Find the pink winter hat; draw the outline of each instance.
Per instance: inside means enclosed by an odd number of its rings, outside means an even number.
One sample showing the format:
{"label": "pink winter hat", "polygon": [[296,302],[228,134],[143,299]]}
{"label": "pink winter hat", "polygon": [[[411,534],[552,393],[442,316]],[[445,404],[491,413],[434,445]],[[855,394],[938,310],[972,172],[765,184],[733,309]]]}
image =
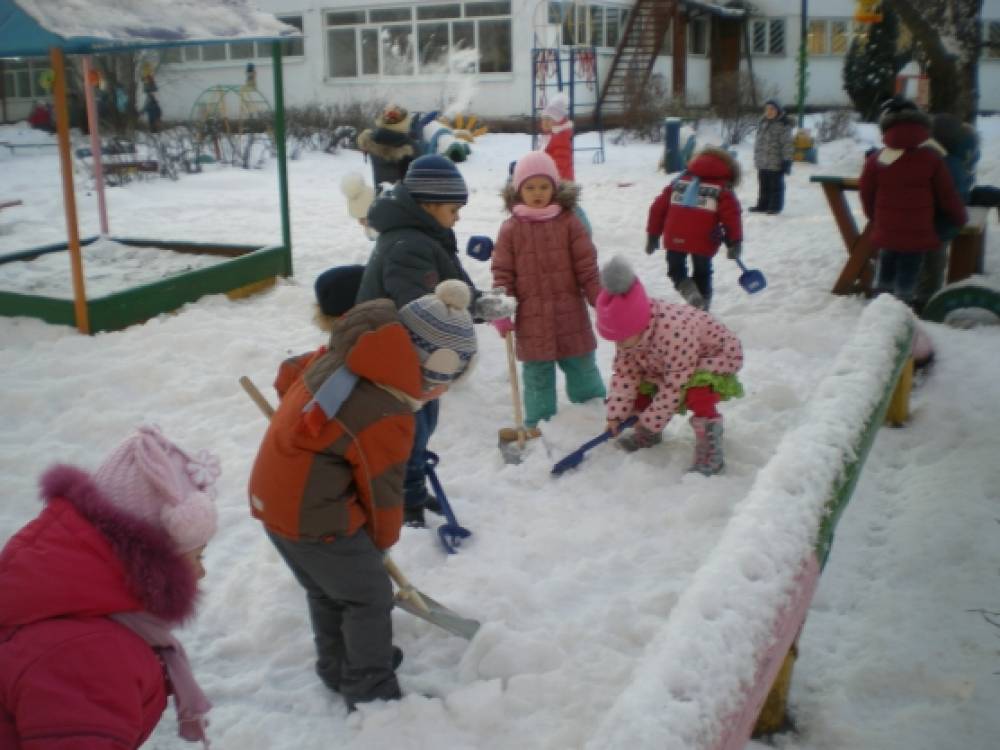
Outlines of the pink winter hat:
{"label": "pink winter hat", "polygon": [[513,184],[516,191],[520,191],[522,184],[531,177],[540,176],[548,177],[552,181],[554,186],[559,184],[559,176],[558,169],[553,159],[543,151],[532,151],[527,154],[517,161],[512,177]]}
{"label": "pink winter hat", "polygon": [[595,304],[597,329],[601,336],[612,341],[619,342],[643,331],[648,326],[651,316],[650,302],[643,286],[626,260],[620,256],[615,256],[601,269],[601,279],[602,287]]}
{"label": "pink winter hat", "polygon": [[171,538],[178,552],[182,554],[205,546],[217,530],[217,517],[214,482],[221,473],[217,456],[204,450],[192,457],[167,439],[156,427],[142,426],[112,452],[92,476],[93,482],[109,502],[121,510],[162,530]]}

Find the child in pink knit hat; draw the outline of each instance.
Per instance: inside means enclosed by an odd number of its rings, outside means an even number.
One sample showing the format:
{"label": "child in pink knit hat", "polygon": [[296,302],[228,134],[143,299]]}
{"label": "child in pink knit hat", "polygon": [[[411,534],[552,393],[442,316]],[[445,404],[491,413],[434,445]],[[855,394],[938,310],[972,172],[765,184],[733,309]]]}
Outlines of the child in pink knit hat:
{"label": "child in pink knit hat", "polygon": [[188,454],[152,427],[141,427],[115,450],[93,474],[67,465],[56,465],[41,477],[44,510],[9,540],[0,553],[0,746],[19,747],[43,737],[57,737],[65,747],[92,747],[99,736],[102,747],[139,748],[153,731],[173,693],[181,738],[206,744],[205,717],[211,706],[195,680],[183,648],[171,631],[194,614],[198,580],[204,576],[200,555],[217,528],[214,483],[219,474],[218,460],[209,453]]}
{"label": "child in pink knit hat", "polygon": [[597,327],[600,334],[617,345],[606,408],[608,429],[614,436],[620,432],[622,423],[634,414],[638,414],[638,422],[632,431],[618,438],[618,445],[629,452],[661,443],[663,429],[675,413],[693,412],[690,421],[696,437],[694,460],[690,470],[707,475],[716,474],[723,469],[722,418],[715,408],[719,401],[743,395],[743,389],[736,376],[743,363],[742,347],[737,337],[708,313],[689,306],[648,298],[642,284],[623,257],[615,256],[601,271],[602,288],[596,301]]}
{"label": "child in pink knit hat", "polygon": [[516,356],[523,364],[525,423],[531,438],[540,435],[537,423],[552,417],[557,412],[556,366],[564,372],[569,399],[576,403],[604,397],[605,387],[595,359],[596,342],[586,305],[595,303],[600,286],[596,251],[586,229],[574,211],[579,189],[572,183],[560,181],[554,161],[545,152],[533,151],[519,159],[504,193],[505,204],[512,216],[501,225],[491,261],[494,287],[502,287],[517,300],[516,319],[504,318],[493,323],[503,337],[516,330]]}

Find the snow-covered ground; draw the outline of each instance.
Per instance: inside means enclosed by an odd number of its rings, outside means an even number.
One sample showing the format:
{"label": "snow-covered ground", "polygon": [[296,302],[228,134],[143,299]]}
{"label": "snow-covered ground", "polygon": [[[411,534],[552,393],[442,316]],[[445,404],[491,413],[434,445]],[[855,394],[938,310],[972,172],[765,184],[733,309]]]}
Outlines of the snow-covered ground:
{"label": "snow-covered ground", "polygon": [[[727,471],[713,479],[685,473],[694,443],[684,420],[673,420],[663,446],[629,457],[605,445],[575,471],[555,480],[548,474],[553,462],[604,428],[601,406],[565,402],[522,466],[506,466],[496,450],[496,429],[512,423],[504,346],[491,328],[480,330],[481,363],[470,382],[443,398],[441,423],[430,446],[441,455],[440,475],[460,521],[475,534],[457,556],[445,555],[433,530],[405,529],[393,557],[416,585],[484,626],[470,644],[400,612],[395,615],[396,641],[407,654],[399,673],[407,697],[399,703],[366,706],[352,716],[313,676],[311,639],[303,595],[247,511],[245,483],[265,421],[235,382],[244,373],[267,391],[279,360],[323,342],[311,321],[312,279],[330,265],[365,261],[372,246],[347,212],[338,182],[350,170],[371,176],[359,153],[309,154],[289,165],[295,275],[267,293],[236,302],[215,295],[125,331],[88,337],[31,319],[0,319],[3,408],[0,459],[7,500],[0,511],[0,541],[38,512],[36,477],[55,460],[92,468],[138,421],[155,422],[183,446],[213,448],[222,457],[221,531],[209,548],[201,614],[182,634],[201,682],[216,706],[211,714],[213,747],[253,750],[341,747],[565,750],[588,747],[617,699],[656,654],[649,651],[702,562],[713,553],[740,503],[786,433],[800,423],[810,397],[856,329],[866,301],[828,293],[847,255],[813,173],[858,174],[865,148],[878,143],[877,129],[865,127],[858,137],[820,146],[820,165],[796,164],[789,181],[786,213],[777,217],[745,214],[745,262],[767,274],[768,289],[750,297],[736,283],[740,270],[719,255],[713,312],[744,341],[746,399],[724,404]],[[998,610],[999,402],[1000,325],[970,327],[927,325],[939,355],[932,374],[912,393],[912,422],[902,430],[881,430],[838,534],[804,630],[790,696],[797,732],[774,740],[783,750],[992,748],[1000,731],[997,627],[986,618]],[[174,182],[156,179],[108,189],[112,236],[266,244],[280,237],[274,164],[258,172],[218,167]],[[600,256],[627,254],[652,294],[677,299],[666,278],[663,258],[642,253],[647,206],[667,181],[656,169],[662,146],[607,141],[604,165],[578,154],[576,171]],[[65,240],[57,156],[42,148],[0,152],[0,201],[19,197],[25,205],[0,211],[0,254]],[[472,191],[456,232],[494,235],[504,217],[499,194],[509,163],[530,147],[527,135],[488,135],[478,140],[462,170]],[[986,119],[979,182],[1000,184],[1000,119]],[[96,201],[82,177],[77,191],[83,237],[98,233]],[[750,143],[737,150],[746,175],[738,193],[746,207],[757,197]],[[651,748],[683,748],[652,733],[661,716],[632,716]],[[149,747],[182,748],[170,709]],[[714,661],[690,666],[692,680],[712,682],[726,666],[725,648]],[[1000,235],[992,219],[986,267],[998,283]],[[643,697],[664,712],[685,712],[684,704],[666,693]],[[489,265],[466,257],[465,266],[479,286],[489,287]],[[16,126],[6,126],[0,140],[35,138]],[[613,348],[602,341],[598,359],[607,375]],[[703,125],[698,143],[718,142],[718,129]],[[7,288],[12,268],[0,264],[0,287]]]}

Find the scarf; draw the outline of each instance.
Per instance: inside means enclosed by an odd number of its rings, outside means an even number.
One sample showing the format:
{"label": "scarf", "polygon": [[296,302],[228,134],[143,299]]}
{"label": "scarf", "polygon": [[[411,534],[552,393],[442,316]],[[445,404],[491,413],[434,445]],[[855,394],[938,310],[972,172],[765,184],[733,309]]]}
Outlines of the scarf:
{"label": "scarf", "polygon": [[205,732],[207,724],[206,715],[212,706],[193,676],[184,648],[174,636],[164,621],[146,612],[126,612],[109,615],[111,619],[132,630],[150,645],[163,661],[174,696],[179,728],[178,733],[183,739],[193,742],[201,741],[206,749],[210,746]]}
{"label": "scarf", "polygon": [[544,207],[538,208],[530,207],[522,203],[515,204],[512,209],[512,214],[523,221],[534,222],[541,222],[548,221],[557,217],[563,210],[559,204],[553,202]]}

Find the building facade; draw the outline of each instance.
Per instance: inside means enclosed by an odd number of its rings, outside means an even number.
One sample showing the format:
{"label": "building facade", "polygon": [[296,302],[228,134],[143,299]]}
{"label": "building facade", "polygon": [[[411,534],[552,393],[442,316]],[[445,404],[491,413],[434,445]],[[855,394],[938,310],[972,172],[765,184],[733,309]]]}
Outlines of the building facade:
{"label": "building facade", "polygon": [[[415,110],[452,109],[485,118],[529,115],[540,100],[532,82],[554,74],[551,61],[542,69],[532,50],[576,47],[585,53],[576,57],[571,71],[564,60],[558,71],[563,87],[573,83],[577,114],[586,115],[608,70],[632,4],[628,0],[291,0],[258,0],[258,6],[303,31],[303,38],[283,45],[286,106],[293,107],[389,100]],[[740,39],[724,42],[726,25],[735,21],[705,9],[716,2],[689,2],[683,89],[688,105],[711,105],[711,81],[722,65],[752,71],[763,91],[793,106],[798,92],[797,74],[802,0],[753,0],[754,13],[739,21]],[[253,64],[260,91],[271,91],[271,63],[268,49],[252,41],[185,47],[157,53],[159,97],[165,119],[188,119],[201,95],[212,87],[242,85],[248,62]],[[808,72],[808,108],[850,106],[841,79],[845,54],[858,27],[853,18],[855,0],[813,0],[807,20]],[[5,118],[11,122],[26,117],[34,101],[47,97],[43,85],[46,60],[7,60],[3,67]],[[980,68],[980,111],[1000,111],[1000,50],[984,51]],[[666,92],[673,90],[672,35],[669,31],[653,70]],[[984,36],[1000,44],[1000,0],[984,0]]]}

